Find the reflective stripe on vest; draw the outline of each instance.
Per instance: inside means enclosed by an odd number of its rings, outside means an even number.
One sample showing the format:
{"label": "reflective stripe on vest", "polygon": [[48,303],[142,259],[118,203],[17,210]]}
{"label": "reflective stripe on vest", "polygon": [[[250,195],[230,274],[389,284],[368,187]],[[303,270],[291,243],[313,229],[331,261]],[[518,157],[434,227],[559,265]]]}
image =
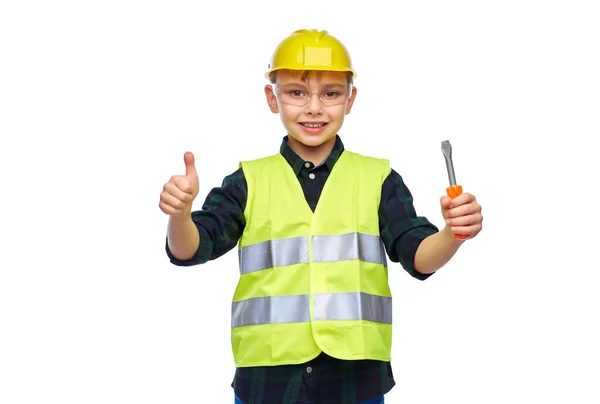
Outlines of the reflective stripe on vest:
{"label": "reflective stripe on vest", "polygon": [[[328,262],[350,260],[360,260],[366,262],[370,262],[387,266],[386,254],[383,245],[379,236],[355,232],[346,234],[331,236],[312,236],[312,244],[313,262]],[[270,240],[252,245],[242,247],[239,252],[240,273],[245,274],[274,267],[294,265],[309,262],[309,254],[308,237],[296,237],[290,238]]]}
{"label": "reflective stripe on vest", "polygon": [[[304,294],[302,295],[274,296],[258,297],[236,302],[232,306],[232,328],[253,325],[310,322],[310,295]],[[343,293],[327,293],[314,295],[314,320],[362,320],[388,324],[392,324],[392,298],[357,292],[345,292]]]}

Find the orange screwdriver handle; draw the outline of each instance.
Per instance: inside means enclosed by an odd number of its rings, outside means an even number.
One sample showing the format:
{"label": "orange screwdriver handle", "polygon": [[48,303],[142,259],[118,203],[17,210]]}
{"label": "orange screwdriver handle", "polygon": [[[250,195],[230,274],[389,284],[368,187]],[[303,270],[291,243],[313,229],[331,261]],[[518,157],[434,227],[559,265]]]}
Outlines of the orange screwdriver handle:
{"label": "orange screwdriver handle", "polygon": [[[447,193],[448,196],[453,199],[458,196],[462,194],[462,186],[460,185],[453,185],[455,186],[451,186],[446,189]],[[454,234],[455,239],[464,240],[468,238],[468,236],[458,234]]]}

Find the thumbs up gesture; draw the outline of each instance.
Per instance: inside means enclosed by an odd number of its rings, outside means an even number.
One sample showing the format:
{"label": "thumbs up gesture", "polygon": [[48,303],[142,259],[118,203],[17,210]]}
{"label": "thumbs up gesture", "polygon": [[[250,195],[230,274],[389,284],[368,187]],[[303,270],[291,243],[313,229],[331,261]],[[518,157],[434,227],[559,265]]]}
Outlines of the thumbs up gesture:
{"label": "thumbs up gesture", "polygon": [[199,191],[199,180],[195,165],[194,155],[190,152],[184,154],[184,160],[186,168],[185,175],[180,175],[172,176],[170,180],[164,185],[163,190],[160,195],[160,199],[159,208],[166,214],[176,217],[184,217],[191,214],[192,204]]}

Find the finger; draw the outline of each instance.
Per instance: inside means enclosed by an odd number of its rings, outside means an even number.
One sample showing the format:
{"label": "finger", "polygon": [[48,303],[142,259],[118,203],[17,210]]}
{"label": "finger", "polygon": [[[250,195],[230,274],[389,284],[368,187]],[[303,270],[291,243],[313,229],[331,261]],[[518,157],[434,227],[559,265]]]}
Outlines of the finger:
{"label": "finger", "polygon": [[478,234],[482,227],[480,224],[479,225],[463,226],[452,226],[450,229],[453,234],[461,235],[466,236],[472,237]]}
{"label": "finger", "polygon": [[187,151],[184,155],[184,160],[186,167],[186,177],[191,178],[197,178],[197,172],[195,166],[195,159],[193,153]]}
{"label": "finger", "polygon": [[481,212],[481,207],[475,202],[469,204],[458,206],[447,210],[446,214],[446,218],[452,218],[470,215]]}
{"label": "finger", "polygon": [[193,191],[192,182],[190,182],[194,180],[186,176],[173,176],[169,182],[173,184],[180,190],[186,193],[191,194]]}
{"label": "finger", "polygon": [[446,219],[446,224],[450,226],[467,226],[479,224],[482,222],[482,217],[479,213],[469,215]]}
{"label": "finger", "polygon": [[459,195],[452,199],[452,206],[450,207],[456,207],[471,203],[475,201],[475,197],[471,194],[467,193],[463,193]]}
{"label": "finger", "polygon": [[172,216],[180,216],[184,215],[184,211],[173,207],[164,202],[160,201],[159,206],[162,211],[166,214]]}
{"label": "finger", "polygon": [[179,199],[165,191],[161,194],[160,200],[164,203],[174,208],[174,209],[183,210],[190,205],[187,203]]}
{"label": "finger", "polygon": [[441,207],[445,209],[449,209],[451,206],[452,200],[449,196],[445,195],[440,198],[440,203]]}
{"label": "finger", "polygon": [[193,197],[191,194],[191,187],[188,180],[184,177],[173,177],[164,187],[164,191],[172,195],[183,202],[190,203],[193,201]]}

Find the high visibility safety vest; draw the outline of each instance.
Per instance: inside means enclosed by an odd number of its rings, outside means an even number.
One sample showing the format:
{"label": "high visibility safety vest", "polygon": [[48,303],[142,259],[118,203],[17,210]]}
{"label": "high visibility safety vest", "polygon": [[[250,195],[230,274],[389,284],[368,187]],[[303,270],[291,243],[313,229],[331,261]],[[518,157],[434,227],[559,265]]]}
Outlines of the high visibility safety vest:
{"label": "high visibility safety vest", "polygon": [[301,185],[290,166],[281,154],[241,163],[248,187],[248,198],[245,212],[246,226],[238,245],[240,277],[232,302],[231,336],[232,348],[237,367],[268,366],[303,363],[316,357],[322,351],[333,357],[349,360],[371,359],[389,361],[392,335],[392,300],[389,286],[386,253],[380,237],[378,214],[382,184],[390,172],[389,161],[360,155],[345,150],[337,161],[325,185],[314,213],[306,201]]}

